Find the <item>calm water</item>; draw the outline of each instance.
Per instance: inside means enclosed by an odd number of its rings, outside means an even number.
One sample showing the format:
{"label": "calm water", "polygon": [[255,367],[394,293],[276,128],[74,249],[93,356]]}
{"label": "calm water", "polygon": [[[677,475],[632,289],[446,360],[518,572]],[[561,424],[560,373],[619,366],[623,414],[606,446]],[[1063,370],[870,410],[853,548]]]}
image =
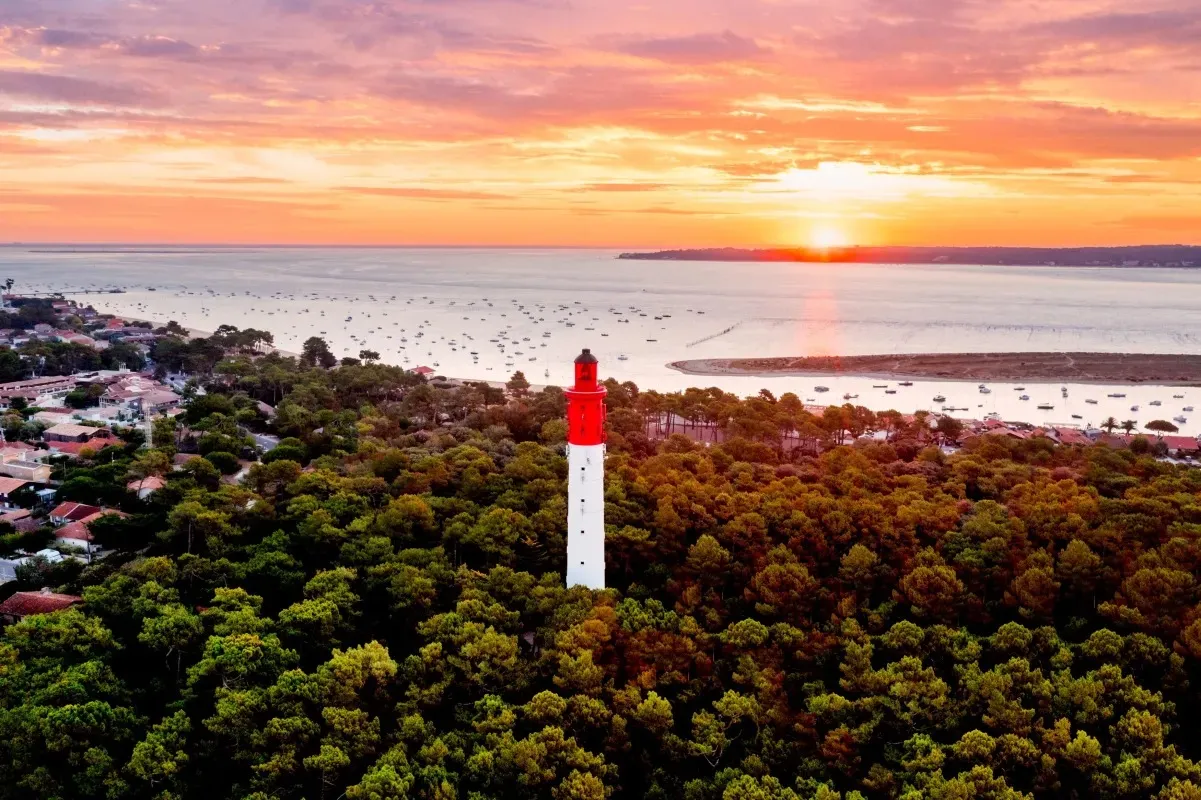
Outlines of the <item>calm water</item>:
{"label": "calm water", "polygon": [[[843,393],[859,394],[858,403],[877,409],[940,408],[931,398],[939,393],[977,419],[994,410],[1006,419],[1063,424],[1096,423],[1111,414],[1120,420],[1191,417],[1182,431],[1201,433],[1201,415],[1182,412],[1183,405],[1201,404],[1201,389],[1069,385],[1066,400],[1057,384],[1028,384],[1023,402],[1013,384],[991,384],[992,394],[980,394],[973,382],[921,381],[890,396],[872,386],[885,381],[850,377],[812,379],[685,376],[666,367],[666,362],[691,358],[928,352],[963,352],[1059,350],[1201,354],[1201,270],[1170,269],[776,264],[619,261],[611,251],[516,249],[316,249],[180,248],[138,253],[37,253],[26,247],[0,248],[0,278],[13,277],[16,291],[124,287],[127,294],[88,297],[97,309],[211,330],[222,324],[270,329],[284,350],[297,350],[309,335],[324,335],[339,356],[374,349],[389,363],[431,366],[454,377],[502,380],[519,368],[535,383],[567,383],[571,359],[586,345],[602,360],[602,372],[660,391],[710,384],[741,394],[793,391],[806,400],[840,403]],[[1105,397],[1116,390],[1128,395],[1121,401]],[[1054,404],[1053,411],[1035,409],[1042,401]]]}

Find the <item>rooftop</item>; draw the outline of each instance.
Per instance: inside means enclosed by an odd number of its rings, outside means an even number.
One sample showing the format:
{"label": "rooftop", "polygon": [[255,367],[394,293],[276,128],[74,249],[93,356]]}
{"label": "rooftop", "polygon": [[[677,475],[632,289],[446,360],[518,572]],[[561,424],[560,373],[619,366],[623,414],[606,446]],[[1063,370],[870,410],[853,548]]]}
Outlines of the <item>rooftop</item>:
{"label": "rooftop", "polygon": [[0,604],[0,615],[24,616],[47,613],[65,609],[81,601],[81,597],[71,595],[54,593],[46,589],[36,592],[17,592]]}

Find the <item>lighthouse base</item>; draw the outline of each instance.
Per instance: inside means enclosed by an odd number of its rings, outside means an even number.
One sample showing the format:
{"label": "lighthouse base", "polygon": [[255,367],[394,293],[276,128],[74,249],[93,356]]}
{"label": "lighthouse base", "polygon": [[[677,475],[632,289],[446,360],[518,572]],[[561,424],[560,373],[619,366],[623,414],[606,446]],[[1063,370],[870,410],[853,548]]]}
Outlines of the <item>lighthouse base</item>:
{"label": "lighthouse base", "polygon": [[569,475],[568,487],[567,586],[581,585],[593,589],[605,589],[604,468],[605,446],[601,444],[591,445],[568,444]]}

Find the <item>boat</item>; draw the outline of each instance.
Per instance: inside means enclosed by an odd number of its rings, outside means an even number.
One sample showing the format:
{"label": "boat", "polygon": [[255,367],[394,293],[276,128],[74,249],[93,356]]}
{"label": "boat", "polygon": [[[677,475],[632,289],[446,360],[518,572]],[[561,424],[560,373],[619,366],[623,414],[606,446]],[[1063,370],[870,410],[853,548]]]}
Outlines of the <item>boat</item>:
{"label": "boat", "polygon": [[830,388],[823,386],[816,386],[814,390],[817,392],[828,392]]}
{"label": "boat", "polygon": [[1094,399],[1087,399],[1084,401],[1088,404],[1092,404],[1094,405],[1098,404],[1098,401]]}
{"label": "boat", "polygon": [[628,356],[622,354],[617,357],[617,360],[622,361],[624,361],[628,360]]}
{"label": "boat", "polygon": [[886,384],[882,385],[873,385],[872,388],[883,389],[889,387],[887,386],[889,385]]}
{"label": "boat", "polygon": [[889,390],[885,390],[885,394],[896,394],[898,390],[892,389],[887,389]]}
{"label": "boat", "polygon": [[1013,389],[1016,391],[1025,391],[1026,387],[1022,386],[1020,386]]}
{"label": "boat", "polygon": [[913,386],[913,382],[909,381],[904,381],[899,383],[900,386],[905,387]]}
{"label": "boat", "polygon": [[1194,408],[1191,406],[1185,406],[1182,410],[1185,412],[1193,412]]}
{"label": "boat", "polygon": [[1026,401],[1030,399],[1030,395],[1024,394],[1019,397],[1020,400]]}
{"label": "boat", "polygon": [[1074,419],[1083,419],[1082,415],[1074,414],[1070,416]]}
{"label": "boat", "polygon": [[1173,399],[1183,399],[1185,395],[1181,394],[1175,394],[1177,395],[1173,395]]}
{"label": "boat", "polygon": [[1124,398],[1127,396],[1123,393],[1112,393],[1108,395],[1108,397],[1113,398]]}
{"label": "boat", "polygon": [[978,391],[982,394],[989,394],[991,393],[991,389],[987,388],[988,387],[981,386]]}
{"label": "boat", "polygon": [[1174,416],[1173,421],[1180,424],[1184,424],[1187,423],[1187,418],[1182,415],[1179,415],[1175,417]]}
{"label": "boat", "polygon": [[1055,405],[1047,403],[1042,403],[1037,406],[1038,409],[1043,410],[1052,410]]}
{"label": "boat", "polygon": [[843,399],[845,400],[858,399],[858,394],[853,394],[847,393],[843,395]]}
{"label": "boat", "polygon": [[1135,405],[1131,406],[1130,410],[1136,413],[1139,409],[1139,405]]}
{"label": "boat", "polygon": [[938,395],[933,398],[933,402],[937,402],[941,403],[946,401],[946,397],[942,395]]}
{"label": "boat", "polygon": [[1162,406],[1162,402],[1157,400],[1149,402],[1151,403],[1148,404],[1155,407]]}

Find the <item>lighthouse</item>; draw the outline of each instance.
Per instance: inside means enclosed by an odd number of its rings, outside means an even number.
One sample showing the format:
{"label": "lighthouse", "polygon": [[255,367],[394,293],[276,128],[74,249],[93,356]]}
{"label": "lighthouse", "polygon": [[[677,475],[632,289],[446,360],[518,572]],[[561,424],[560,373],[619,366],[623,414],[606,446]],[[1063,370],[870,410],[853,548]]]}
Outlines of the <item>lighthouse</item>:
{"label": "lighthouse", "polygon": [[567,403],[569,481],[568,486],[567,587],[582,585],[594,590],[605,588],[604,505],[604,430],[606,389],[599,384],[597,374],[598,359],[587,348],[574,360],[574,386],[566,391]]}

